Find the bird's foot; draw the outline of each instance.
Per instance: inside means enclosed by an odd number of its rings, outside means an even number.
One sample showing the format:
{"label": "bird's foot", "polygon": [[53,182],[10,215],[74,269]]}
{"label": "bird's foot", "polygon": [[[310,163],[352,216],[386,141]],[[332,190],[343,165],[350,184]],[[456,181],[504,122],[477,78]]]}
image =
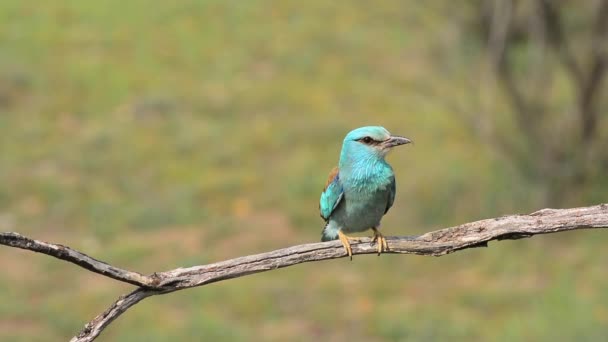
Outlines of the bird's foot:
{"label": "bird's foot", "polygon": [[350,243],[348,239],[350,237],[346,236],[341,230],[338,232],[339,241],[340,240],[345,250],[351,261],[352,261],[352,249],[350,245]]}
{"label": "bird's foot", "polygon": [[378,246],[378,255],[379,255],[384,251],[388,251],[388,245],[385,237],[380,233],[378,229],[374,228],[372,228],[374,235],[372,242],[376,242]]}

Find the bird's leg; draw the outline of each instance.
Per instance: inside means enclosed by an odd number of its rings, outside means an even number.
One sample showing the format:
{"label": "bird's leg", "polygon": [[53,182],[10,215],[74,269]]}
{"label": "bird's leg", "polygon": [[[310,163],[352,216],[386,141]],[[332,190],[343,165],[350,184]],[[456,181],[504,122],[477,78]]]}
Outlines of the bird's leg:
{"label": "bird's leg", "polygon": [[350,245],[350,243],[347,236],[340,230],[338,232],[338,236],[346,252],[350,258],[351,262],[352,260],[352,249]]}
{"label": "bird's leg", "polygon": [[388,245],[386,239],[379,231],[376,227],[373,227],[372,229],[374,233],[373,242],[377,242],[378,246],[378,255],[379,255],[384,251],[388,251]]}

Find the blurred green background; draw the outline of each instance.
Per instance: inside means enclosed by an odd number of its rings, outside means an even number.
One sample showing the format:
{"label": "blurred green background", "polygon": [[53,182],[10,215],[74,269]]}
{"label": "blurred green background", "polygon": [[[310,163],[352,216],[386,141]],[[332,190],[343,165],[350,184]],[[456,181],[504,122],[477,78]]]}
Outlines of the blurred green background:
{"label": "blurred green background", "polygon": [[[337,162],[342,139],[350,129],[365,125],[382,125],[417,142],[388,156],[397,174],[398,192],[395,204],[382,223],[386,235],[412,235],[473,220],[552,207],[573,207],[607,202],[608,180],[608,94],[606,78],[606,1],[488,1],[452,2],[387,1],[368,2],[292,1],[44,1],[0,1],[0,229],[70,246],[115,265],[145,273],[205,263],[319,240],[323,223],[318,214],[318,198],[329,171]],[[454,340],[512,341],[601,340],[608,336],[607,232],[580,231],[490,244],[490,248],[469,250],[440,258],[412,256],[365,256],[301,265],[144,300],[104,331],[101,341],[165,341],[169,340],[280,341],[417,341]],[[0,341],[67,340],[130,287],[46,256],[4,247],[0,249]]]}

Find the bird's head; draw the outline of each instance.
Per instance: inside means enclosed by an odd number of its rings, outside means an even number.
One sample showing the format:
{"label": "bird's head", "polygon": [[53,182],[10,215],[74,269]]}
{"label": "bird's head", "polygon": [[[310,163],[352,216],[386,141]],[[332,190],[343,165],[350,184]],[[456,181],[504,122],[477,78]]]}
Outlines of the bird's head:
{"label": "bird's head", "polygon": [[345,138],[343,143],[342,154],[342,158],[363,157],[368,157],[372,156],[382,158],[394,147],[410,143],[412,142],[410,139],[403,137],[390,134],[384,127],[378,126],[367,126],[365,127],[358,128],[348,133]]}

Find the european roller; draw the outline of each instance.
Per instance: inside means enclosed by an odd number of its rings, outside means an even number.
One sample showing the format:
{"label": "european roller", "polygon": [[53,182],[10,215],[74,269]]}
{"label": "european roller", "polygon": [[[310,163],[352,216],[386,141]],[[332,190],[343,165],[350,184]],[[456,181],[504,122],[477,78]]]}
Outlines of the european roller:
{"label": "european roller", "polygon": [[394,147],[410,143],[412,141],[404,137],[392,135],[384,128],[379,126],[366,126],[354,130],[348,133],[343,142],[339,163],[330,173],[324,189],[320,198],[320,215],[326,222],[322,235],[322,241],[327,241],[340,239],[348,256],[352,259],[352,250],[346,233],[356,233],[372,229],[374,234],[373,240],[378,246],[378,254],[389,249],[386,240],[379,231],[380,221],[394,203],[396,188],[395,177],[392,167],[386,162],[385,156]]}

